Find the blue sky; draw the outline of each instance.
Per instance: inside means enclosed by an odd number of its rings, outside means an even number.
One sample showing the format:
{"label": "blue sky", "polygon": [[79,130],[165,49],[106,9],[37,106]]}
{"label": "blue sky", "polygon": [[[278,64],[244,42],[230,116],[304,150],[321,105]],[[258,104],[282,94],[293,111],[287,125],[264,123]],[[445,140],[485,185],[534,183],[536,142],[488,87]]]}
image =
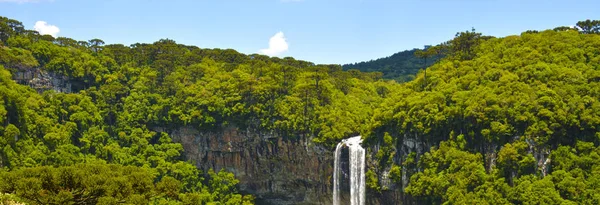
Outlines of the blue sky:
{"label": "blue sky", "polygon": [[[430,0],[397,0],[393,1],[373,0],[102,0],[0,0],[0,15],[21,21],[29,29],[33,29],[37,21],[44,21],[59,28],[58,36],[70,37],[77,40],[102,39],[107,43],[121,43],[127,45],[138,42],[151,43],[162,38],[169,38],[181,43],[206,48],[232,48],[247,54],[262,52],[283,57],[288,56],[317,63],[348,63],[373,59],[388,56],[396,52],[429,44],[435,44],[451,39],[456,32],[473,28],[487,35],[502,36],[518,34],[526,30],[540,30],[565,25],[573,25],[579,20],[600,19],[600,3],[596,0]],[[267,49],[272,38],[272,49]]]}

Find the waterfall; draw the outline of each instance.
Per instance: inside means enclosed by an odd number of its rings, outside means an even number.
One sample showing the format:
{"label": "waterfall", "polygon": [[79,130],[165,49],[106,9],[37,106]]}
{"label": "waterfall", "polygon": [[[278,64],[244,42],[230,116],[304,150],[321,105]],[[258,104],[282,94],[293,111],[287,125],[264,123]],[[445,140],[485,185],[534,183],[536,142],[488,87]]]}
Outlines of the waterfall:
{"label": "waterfall", "polygon": [[335,151],[334,162],[333,197],[333,205],[340,205],[340,188],[341,166],[340,157],[341,159],[341,150],[346,145],[349,149],[350,183],[350,205],[364,205],[365,203],[365,155],[365,150],[359,145],[362,141],[361,136],[357,136],[348,139],[342,140],[337,146]]}
{"label": "waterfall", "polygon": [[340,181],[339,178],[341,174],[341,170],[340,166],[341,166],[340,162],[341,154],[341,150],[343,146],[343,142],[339,142],[337,146],[335,152],[334,160],[333,187],[333,205],[340,205],[339,198]]}
{"label": "waterfall", "polygon": [[351,176],[350,180],[351,190],[351,205],[365,205],[365,175],[364,171],[365,167],[365,150],[360,146],[360,142],[363,142],[360,136],[357,137],[354,137],[347,140],[346,143],[349,148],[350,156],[350,172]]}

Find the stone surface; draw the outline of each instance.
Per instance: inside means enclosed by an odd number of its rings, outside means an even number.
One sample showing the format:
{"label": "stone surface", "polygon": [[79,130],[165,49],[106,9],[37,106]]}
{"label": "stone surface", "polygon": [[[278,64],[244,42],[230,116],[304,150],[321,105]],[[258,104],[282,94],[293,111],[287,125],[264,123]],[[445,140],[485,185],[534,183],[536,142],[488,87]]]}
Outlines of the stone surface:
{"label": "stone surface", "polygon": [[[175,141],[183,144],[186,158],[194,163],[199,168],[203,170],[213,169],[217,171],[224,169],[235,174],[240,181],[239,187],[241,192],[255,195],[257,204],[332,204],[333,151],[312,143],[307,138],[288,139],[279,135],[272,131],[267,132],[254,129],[240,129],[234,126],[229,126],[215,131],[200,131],[191,127],[181,127],[168,132]],[[376,169],[380,184],[388,188],[379,194],[367,189],[367,204],[375,205],[382,204],[412,204],[417,203],[411,197],[403,195],[402,190],[407,186],[411,175],[419,171],[413,168],[402,167],[402,184],[394,184],[388,177],[389,167],[381,169]],[[416,153],[417,160],[433,146],[438,145],[423,140],[418,136],[405,134],[397,144],[393,161],[397,164],[402,164],[411,152]],[[531,145],[529,149],[536,159],[540,170],[545,171],[549,169],[548,151]],[[484,149],[486,168],[490,169],[494,166],[500,146],[492,144]],[[367,165],[371,167],[377,167],[374,157],[380,147],[376,144],[367,148]],[[341,195],[342,201],[347,201],[350,193],[342,191]],[[342,164],[343,175],[349,175],[346,164]],[[342,176],[342,190],[347,182],[347,176]],[[342,158],[347,157],[347,153],[343,153]],[[155,131],[165,131],[160,128]]]}
{"label": "stone surface", "polygon": [[194,163],[199,168],[203,170],[212,169],[216,171],[223,169],[233,173],[240,181],[239,187],[241,192],[256,195],[258,204],[332,204],[332,196],[333,153],[325,148],[312,144],[309,140],[302,137],[295,139],[285,139],[272,132],[262,133],[256,130],[241,130],[233,126],[229,126],[217,131],[202,132],[190,127],[182,127],[169,132],[174,141],[182,143],[185,151],[186,158]]}
{"label": "stone surface", "polygon": [[30,68],[26,69],[18,69],[15,71],[13,71],[13,80],[20,84],[27,85],[33,88],[40,93],[41,93],[47,90],[54,90],[57,92],[70,93],[72,92],[71,83],[68,77],[54,72],[45,71],[39,68]]}

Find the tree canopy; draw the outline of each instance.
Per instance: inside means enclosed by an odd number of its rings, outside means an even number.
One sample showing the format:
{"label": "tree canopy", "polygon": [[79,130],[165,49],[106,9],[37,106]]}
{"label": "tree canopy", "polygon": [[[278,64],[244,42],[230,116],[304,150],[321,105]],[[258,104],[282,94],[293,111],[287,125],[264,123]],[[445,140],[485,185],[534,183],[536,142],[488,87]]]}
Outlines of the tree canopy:
{"label": "tree canopy", "polygon": [[[52,204],[73,203],[77,204],[126,202],[133,203],[153,201],[185,204],[188,199],[229,204],[252,203],[252,197],[237,193],[237,180],[225,172],[202,173],[184,158],[182,145],[174,142],[168,132],[183,126],[209,131],[232,125],[242,128],[252,128],[277,131],[282,137],[294,140],[304,135],[317,143],[327,145],[349,136],[364,132],[374,109],[396,85],[381,80],[378,74],[343,71],[340,65],[319,65],[291,58],[272,58],[262,55],[246,55],[230,49],[205,49],[179,44],[168,38],[149,44],[136,43],[131,45],[106,44],[100,39],[80,41],[64,37],[53,38],[22,30],[21,22],[3,19],[1,24],[0,71],[0,137],[0,167],[7,171],[0,178],[13,179],[15,184],[3,188],[0,192],[14,194],[29,203],[40,204]],[[29,87],[50,74],[56,77],[47,80],[66,79],[71,89],[70,93],[57,92],[56,84],[37,89]],[[61,173],[68,173],[88,184],[64,184]],[[138,185],[130,183],[133,176],[147,181],[143,190],[127,190]],[[37,186],[45,183],[44,175],[55,178],[53,187]],[[107,175],[92,174],[97,169],[114,170]],[[162,189],[167,189],[172,195],[156,195]],[[15,83],[14,76],[20,76],[24,85]],[[122,185],[127,193],[112,192]],[[131,169],[146,174],[130,176]],[[49,197],[41,193],[53,193]]]}
{"label": "tree canopy", "polygon": [[[392,92],[374,112],[374,119],[366,139],[371,145],[400,144],[414,138],[433,147],[427,152],[411,156],[397,156],[398,152],[384,152],[379,159],[404,159],[400,161],[384,161],[388,167],[405,166],[402,170],[412,176],[405,190],[407,195],[419,202],[433,204],[596,204],[597,200],[594,175],[594,152],[600,143],[600,35],[573,29],[556,29],[534,32],[525,32],[520,35],[501,38],[485,37],[472,32],[460,33],[445,45],[435,46],[447,50],[445,58],[427,69],[427,75],[423,72],[419,73],[414,80]],[[393,136],[393,142],[385,142],[385,136]]]}
{"label": "tree canopy", "polygon": [[355,69],[362,72],[367,72],[382,73],[382,77],[385,79],[390,79],[395,80],[398,82],[407,82],[412,80],[419,71],[432,65],[443,56],[437,54],[433,54],[429,57],[425,59],[419,54],[424,50],[420,49],[413,49],[411,50],[401,51],[390,56],[373,60],[343,65],[344,70],[351,70]]}
{"label": "tree canopy", "polygon": [[[229,126],[273,131],[283,138],[293,140],[304,137],[331,149],[340,139],[361,134],[377,162],[367,172],[369,189],[376,192],[385,190],[377,174],[389,168],[389,176],[395,184],[401,184],[403,175],[411,176],[404,193],[419,202],[434,204],[510,204],[598,204],[597,174],[600,139],[600,40],[597,21],[580,21],[575,28],[565,27],[542,31],[528,31],[519,35],[496,38],[473,31],[458,32],[453,40],[426,49],[402,52],[381,60],[351,65],[320,65],[291,58],[273,58],[258,54],[246,55],[231,49],[206,49],[179,44],[170,39],[129,45],[107,44],[100,39],[84,41],[61,37],[54,37],[27,30],[18,21],[0,17],[0,173],[0,192],[4,193],[0,199],[37,204],[149,204],[249,204],[254,197],[238,193],[235,176],[222,170],[202,172],[183,157],[183,146],[173,141],[168,131],[187,126],[206,132]],[[53,78],[67,80],[72,92],[58,92],[50,87],[32,88],[50,74]],[[402,143],[411,138],[428,145],[427,152],[399,156]],[[386,79],[413,80],[402,84]],[[547,161],[540,161],[539,153],[547,155]],[[12,80],[20,75],[19,84]]]}

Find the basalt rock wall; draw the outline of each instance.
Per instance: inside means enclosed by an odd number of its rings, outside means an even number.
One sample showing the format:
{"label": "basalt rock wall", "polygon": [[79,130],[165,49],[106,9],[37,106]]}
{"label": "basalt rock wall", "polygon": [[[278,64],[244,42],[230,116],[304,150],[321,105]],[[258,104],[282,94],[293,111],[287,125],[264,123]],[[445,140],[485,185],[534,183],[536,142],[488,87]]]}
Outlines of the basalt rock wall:
{"label": "basalt rock wall", "polygon": [[190,127],[182,127],[169,132],[173,140],[183,144],[187,160],[191,160],[197,167],[203,170],[212,169],[216,171],[224,169],[235,174],[236,178],[240,180],[239,187],[241,192],[256,195],[258,204],[331,204],[333,163],[333,152],[315,144],[305,137],[300,137],[293,139],[286,139],[273,132],[265,132],[249,129],[243,130],[230,125],[217,131],[204,132]]}

